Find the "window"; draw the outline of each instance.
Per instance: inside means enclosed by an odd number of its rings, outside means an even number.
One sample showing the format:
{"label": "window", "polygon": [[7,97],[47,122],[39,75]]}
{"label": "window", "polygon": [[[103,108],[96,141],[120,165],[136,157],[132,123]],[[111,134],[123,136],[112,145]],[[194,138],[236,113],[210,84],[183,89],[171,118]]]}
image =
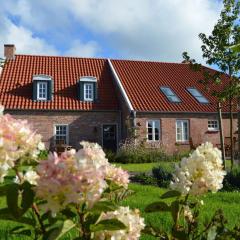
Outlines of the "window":
{"label": "window", "polygon": [[93,101],[94,97],[93,83],[84,83],[84,101]]}
{"label": "window", "polygon": [[218,120],[208,120],[208,130],[211,131],[218,131],[219,129],[219,127]]}
{"label": "window", "polygon": [[158,120],[148,120],[147,123],[147,140],[150,141],[159,141],[160,137],[160,121]]}
{"label": "window", "polygon": [[189,121],[187,120],[176,120],[176,141],[179,142],[184,142],[189,141]]}
{"label": "window", "polygon": [[181,101],[177,95],[173,92],[171,88],[167,87],[162,87],[160,88],[161,90],[168,99],[170,102],[178,103],[181,102]]}
{"label": "window", "polygon": [[37,100],[47,100],[47,82],[38,82],[37,85]]}
{"label": "window", "polygon": [[195,97],[198,102],[201,103],[209,103],[209,101],[195,88],[187,88],[188,92],[194,97]]}
{"label": "window", "polygon": [[68,144],[68,125],[55,125],[55,143],[58,144]]}

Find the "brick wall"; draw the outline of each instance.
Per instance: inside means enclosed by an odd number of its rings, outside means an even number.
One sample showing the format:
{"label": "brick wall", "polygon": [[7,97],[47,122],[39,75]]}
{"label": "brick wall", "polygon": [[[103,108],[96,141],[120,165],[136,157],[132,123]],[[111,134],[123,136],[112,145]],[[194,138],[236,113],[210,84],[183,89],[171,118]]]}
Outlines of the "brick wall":
{"label": "brick wall", "polygon": [[[185,113],[177,114],[143,114],[138,113],[137,116],[138,133],[139,137],[138,140],[140,141],[146,139],[147,134],[146,127],[146,121],[149,119],[155,119],[160,120],[161,129],[160,130],[160,141],[155,143],[151,143],[151,146],[158,145],[158,146],[162,144],[164,149],[169,153],[191,149],[189,144],[182,144],[176,143],[176,119],[185,119],[189,120],[189,133],[192,138],[194,146],[203,142],[210,141],[215,145],[220,144],[219,132],[212,132],[208,131],[208,120],[213,119],[217,119],[217,115],[213,114],[183,114]],[[224,136],[229,137],[230,136],[229,129],[229,119],[226,119],[226,115],[223,120]],[[234,133],[237,129],[237,121],[235,118],[234,123]],[[150,142],[145,144],[150,145]],[[237,137],[237,134],[234,135]]]}
{"label": "brick wall", "polygon": [[9,113],[15,117],[15,118],[26,119],[31,123],[34,129],[43,136],[43,140],[47,147],[52,146],[54,139],[54,124],[69,124],[69,145],[79,149],[79,141],[85,140],[102,144],[102,124],[118,123],[118,139],[120,139],[121,132],[120,125],[120,115],[118,111],[114,112],[77,112],[73,112],[65,111],[67,112],[49,111],[6,111]]}

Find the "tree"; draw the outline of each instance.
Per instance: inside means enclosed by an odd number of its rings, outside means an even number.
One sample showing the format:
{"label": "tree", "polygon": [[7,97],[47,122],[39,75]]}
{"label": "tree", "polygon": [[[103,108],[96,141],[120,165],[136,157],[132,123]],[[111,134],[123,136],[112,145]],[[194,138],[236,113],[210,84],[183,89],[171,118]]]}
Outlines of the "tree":
{"label": "tree", "polygon": [[[240,96],[240,84],[239,80],[240,68],[240,0],[223,0],[223,9],[221,12],[220,17],[217,23],[214,27],[211,34],[208,37],[205,33],[200,33],[199,36],[203,43],[201,47],[202,51],[202,55],[208,65],[218,67],[219,71],[214,72],[206,69],[204,69],[204,79],[200,81],[207,87],[205,88],[209,90],[208,85],[221,85],[225,87],[219,92],[213,90],[211,94],[215,95],[220,103],[228,102],[230,123],[231,152],[231,166],[233,166],[234,155],[233,136],[233,110],[234,99]],[[200,64],[196,64],[193,59],[193,65],[195,69],[203,70]],[[186,60],[190,59],[186,52],[182,55]],[[227,77],[227,85],[226,82],[226,75]]]}

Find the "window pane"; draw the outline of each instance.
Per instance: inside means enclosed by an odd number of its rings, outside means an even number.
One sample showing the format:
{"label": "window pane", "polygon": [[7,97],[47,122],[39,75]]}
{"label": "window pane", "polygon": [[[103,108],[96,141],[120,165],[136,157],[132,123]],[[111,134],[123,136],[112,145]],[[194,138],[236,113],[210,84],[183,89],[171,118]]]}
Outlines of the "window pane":
{"label": "window pane", "polygon": [[55,128],[56,136],[55,134],[56,144],[67,144],[67,126],[65,125],[56,125]]}
{"label": "window pane", "polygon": [[194,97],[195,97],[196,100],[201,103],[209,103],[209,102],[197,89],[193,88],[187,88],[188,92]]}
{"label": "window pane", "polygon": [[177,103],[182,101],[178,98],[178,97],[172,90],[171,88],[167,87],[162,87],[160,88],[161,90],[168,99],[170,102],[175,102]]}
{"label": "window pane", "polygon": [[84,100],[87,100],[92,101],[93,99],[93,84],[91,83],[85,83],[84,86]]}
{"label": "window pane", "polygon": [[189,136],[188,121],[186,120],[177,120],[176,123],[176,140],[179,141],[187,141],[189,140]]}
{"label": "window pane", "polygon": [[147,139],[151,141],[151,140],[154,141],[158,141],[160,138],[160,121],[158,120],[151,120],[147,121]]}

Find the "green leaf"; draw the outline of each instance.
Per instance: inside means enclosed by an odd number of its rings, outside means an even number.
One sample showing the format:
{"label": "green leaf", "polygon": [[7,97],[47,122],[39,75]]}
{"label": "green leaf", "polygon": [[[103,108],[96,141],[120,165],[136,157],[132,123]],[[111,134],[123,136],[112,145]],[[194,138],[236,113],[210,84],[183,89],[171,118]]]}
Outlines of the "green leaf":
{"label": "green leaf", "polygon": [[176,197],[180,197],[181,195],[181,193],[175,190],[170,190],[172,191],[168,191],[164,193],[161,197],[161,199],[164,199]]}
{"label": "green leaf", "polygon": [[8,184],[0,186],[0,196],[3,197],[1,196],[6,196],[7,191],[8,187]]}
{"label": "green leaf", "polygon": [[113,211],[117,209],[117,208],[116,204],[110,201],[100,201],[96,203],[91,210],[91,212],[104,212]]}
{"label": "green leaf", "polygon": [[231,48],[234,52],[239,53],[240,53],[240,43],[238,44],[237,44],[233,46],[230,47],[230,50]]}
{"label": "green leaf", "polygon": [[179,210],[180,208],[179,201],[175,200],[177,201],[172,202],[171,205],[171,212],[173,219],[175,223],[178,221],[179,215]]}
{"label": "green leaf", "polygon": [[67,233],[76,226],[71,220],[68,220],[64,221],[62,225],[58,228],[54,229],[49,236],[48,240],[57,240],[64,236]]}
{"label": "green leaf", "polygon": [[21,213],[22,215],[32,206],[34,199],[34,194],[35,196],[33,189],[32,191],[32,187],[30,183],[25,181],[22,186],[21,185],[23,191],[22,196],[22,200],[21,205],[22,209]]}
{"label": "green leaf", "polygon": [[16,218],[20,217],[20,210],[18,206],[18,199],[19,189],[19,185],[14,183],[15,184],[8,185],[7,192],[7,204],[8,208],[12,215]]}
{"label": "green leaf", "polygon": [[174,237],[179,240],[183,240],[190,239],[187,237],[189,237],[187,233],[183,230],[174,230],[173,233],[173,237]]}
{"label": "green leaf", "polygon": [[102,230],[113,231],[122,230],[126,229],[126,226],[120,221],[116,219],[106,219],[108,220],[103,220],[94,225],[91,225],[90,228],[91,232],[104,231]]}
{"label": "green leaf", "polygon": [[169,207],[165,202],[155,202],[153,203],[152,203],[145,208],[145,212],[154,212],[171,211],[170,205]]}
{"label": "green leaf", "polygon": [[26,228],[26,226],[18,226],[10,230],[11,235],[12,234],[19,235],[31,236],[32,233],[30,229]]}

